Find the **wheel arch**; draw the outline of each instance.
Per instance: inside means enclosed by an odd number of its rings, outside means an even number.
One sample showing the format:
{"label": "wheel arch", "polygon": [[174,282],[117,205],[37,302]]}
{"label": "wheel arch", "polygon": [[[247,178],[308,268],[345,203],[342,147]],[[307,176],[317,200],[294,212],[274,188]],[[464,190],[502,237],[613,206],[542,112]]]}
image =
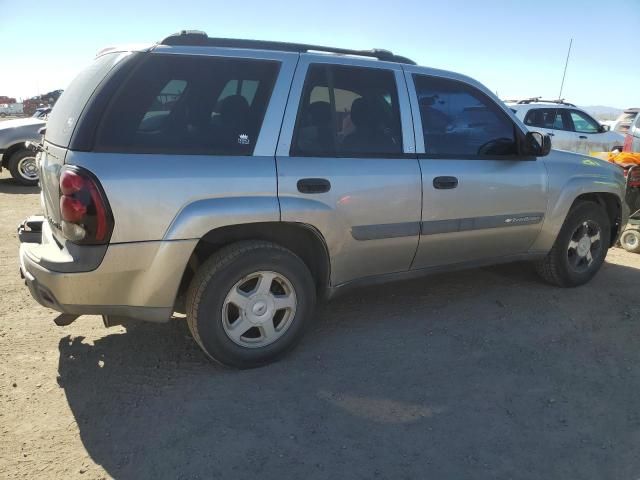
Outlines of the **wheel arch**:
{"label": "wheel arch", "polygon": [[8,169],[8,164],[9,160],[13,155],[19,151],[27,149],[25,140],[21,142],[14,143],[4,151],[2,158],[2,166]]}
{"label": "wheel arch", "polygon": [[570,211],[578,204],[584,202],[592,202],[598,204],[605,210],[610,221],[611,232],[610,239],[610,247],[615,245],[621,232],[622,222],[622,204],[620,198],[615,194],[608,192],[590,192],[588,193],[584,193],[576,197],[569,210]]}
{"label": "wheel arch", "polygon": [[260,240],[272,242],[288,249],[300,257],[310,270],[315,282],[318,293],[322,296],[326,295],[330,282],[330,259],[326,241],[318,230],[311,225],[302,223],[273,221],[275,222],[261,222],[231,225],[214,228],[201,237],[194,249],[185,268],[179,287],[176,299],[176,311],[183,311],[183,301],[190,282],[200,265],[214,253],[224,246],[240,241],[249,240]]}

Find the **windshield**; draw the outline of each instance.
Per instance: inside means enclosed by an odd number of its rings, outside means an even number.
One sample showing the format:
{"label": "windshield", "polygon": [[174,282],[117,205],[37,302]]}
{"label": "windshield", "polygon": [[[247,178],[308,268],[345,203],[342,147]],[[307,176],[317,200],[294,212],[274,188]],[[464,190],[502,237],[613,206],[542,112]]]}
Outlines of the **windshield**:
{"label": "windshield", "polygon": [[86,104],[99,84],[113,67],[131,52],[115,52],[100,56],[81,72],[77,76],[63,92],[51,112],[47,127],[46,140],[59,146],[67,147],[69,143],[77,122]]}

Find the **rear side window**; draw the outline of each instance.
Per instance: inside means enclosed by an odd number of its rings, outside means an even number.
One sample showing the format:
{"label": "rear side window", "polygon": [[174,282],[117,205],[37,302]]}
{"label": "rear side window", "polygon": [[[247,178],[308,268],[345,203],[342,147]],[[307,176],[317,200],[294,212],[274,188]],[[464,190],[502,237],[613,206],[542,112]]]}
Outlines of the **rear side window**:
{"label": "rear side window", "polygon": [[77,122],[85,106],[100,83],[114,66],[130,54],[121,52],[102,55],[96,59],[70,83],[59,98],[49,116],[47,124],[46,140],[63,148],[68,146]]}
{"label": "rear side window", "polygon": [[561,130],[573,130],[567,115],[561,109],[545,108],[541,108],[539,109],[532,109],[528,111],[524,121],[525,125],[543,128]]}
{"label": "rear side window", "polygon": [[454,157],[496,156],[517,154],[514,125],[505,113],[489,98],[478,90],[462,82],[436,77],[414,75],[414,79],[422,124],[426,153],[433,156]]}
{"label": "rear side window", "polygon": [[309,67],[299,108],[291,151],[292,156],[334,156],[343,157],[384,156],[402,154],[401,127],[397,90],[394,73],[390,70],[333,65],[322,65],[316,64]]}
{"label": "rear side window", "polygon": [[95,150],[104,152],[233,155],[252,155],[279,69],[279,62],[272,61],[196,56],[150,54],[119,90],[105,113],[96,137]]}

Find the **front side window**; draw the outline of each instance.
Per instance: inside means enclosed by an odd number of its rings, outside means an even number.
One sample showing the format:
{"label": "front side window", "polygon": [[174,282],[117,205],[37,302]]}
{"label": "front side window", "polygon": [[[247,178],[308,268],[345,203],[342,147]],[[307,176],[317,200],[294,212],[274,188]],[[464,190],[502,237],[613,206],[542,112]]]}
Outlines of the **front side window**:
{"label": "front side window", "polygon": [[435,156],[496,156],[517,154],[517,145],[513,123],[499,107],[489,98],[476,89],[462,82],[436,77],[413,75],[416,88],[422,125],[426,153]]}
{"label": "front side window", "polygon": [[581,133],[598,133],[600,129],[599,124],[593,119],[584,113],[574,110],[570,110],[570,116],[574,126],[574,131]]}
{"label": "front side window", "polygon": [[136,70],[116,94],[98,129],[95,150],[100,151],[138,153],[206,154],[213,155],[251,155],[253,151],[279,69],[278,62],[268,61],[198,56],[184,56],[151,54]]}
{"label": "front side window", "polygon": [[402,148],[400,115],[395,77],[391,70],[332,65],[322,65],[316,64],[309,67],[299,108],[291,151],[293,156],[379,156],[401,154]]}

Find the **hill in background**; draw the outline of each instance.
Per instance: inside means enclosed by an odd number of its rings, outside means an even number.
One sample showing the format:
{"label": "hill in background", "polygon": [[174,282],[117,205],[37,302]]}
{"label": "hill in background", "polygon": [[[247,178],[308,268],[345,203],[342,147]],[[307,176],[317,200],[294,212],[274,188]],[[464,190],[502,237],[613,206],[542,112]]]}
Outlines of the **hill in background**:
{"label": "hill in background", "polygon": [[595,106],[589,106],[579,107],[586,111],[598,120],[615,120],[622,112],[623,114],[623,109],[613,107],[597,105]]}

